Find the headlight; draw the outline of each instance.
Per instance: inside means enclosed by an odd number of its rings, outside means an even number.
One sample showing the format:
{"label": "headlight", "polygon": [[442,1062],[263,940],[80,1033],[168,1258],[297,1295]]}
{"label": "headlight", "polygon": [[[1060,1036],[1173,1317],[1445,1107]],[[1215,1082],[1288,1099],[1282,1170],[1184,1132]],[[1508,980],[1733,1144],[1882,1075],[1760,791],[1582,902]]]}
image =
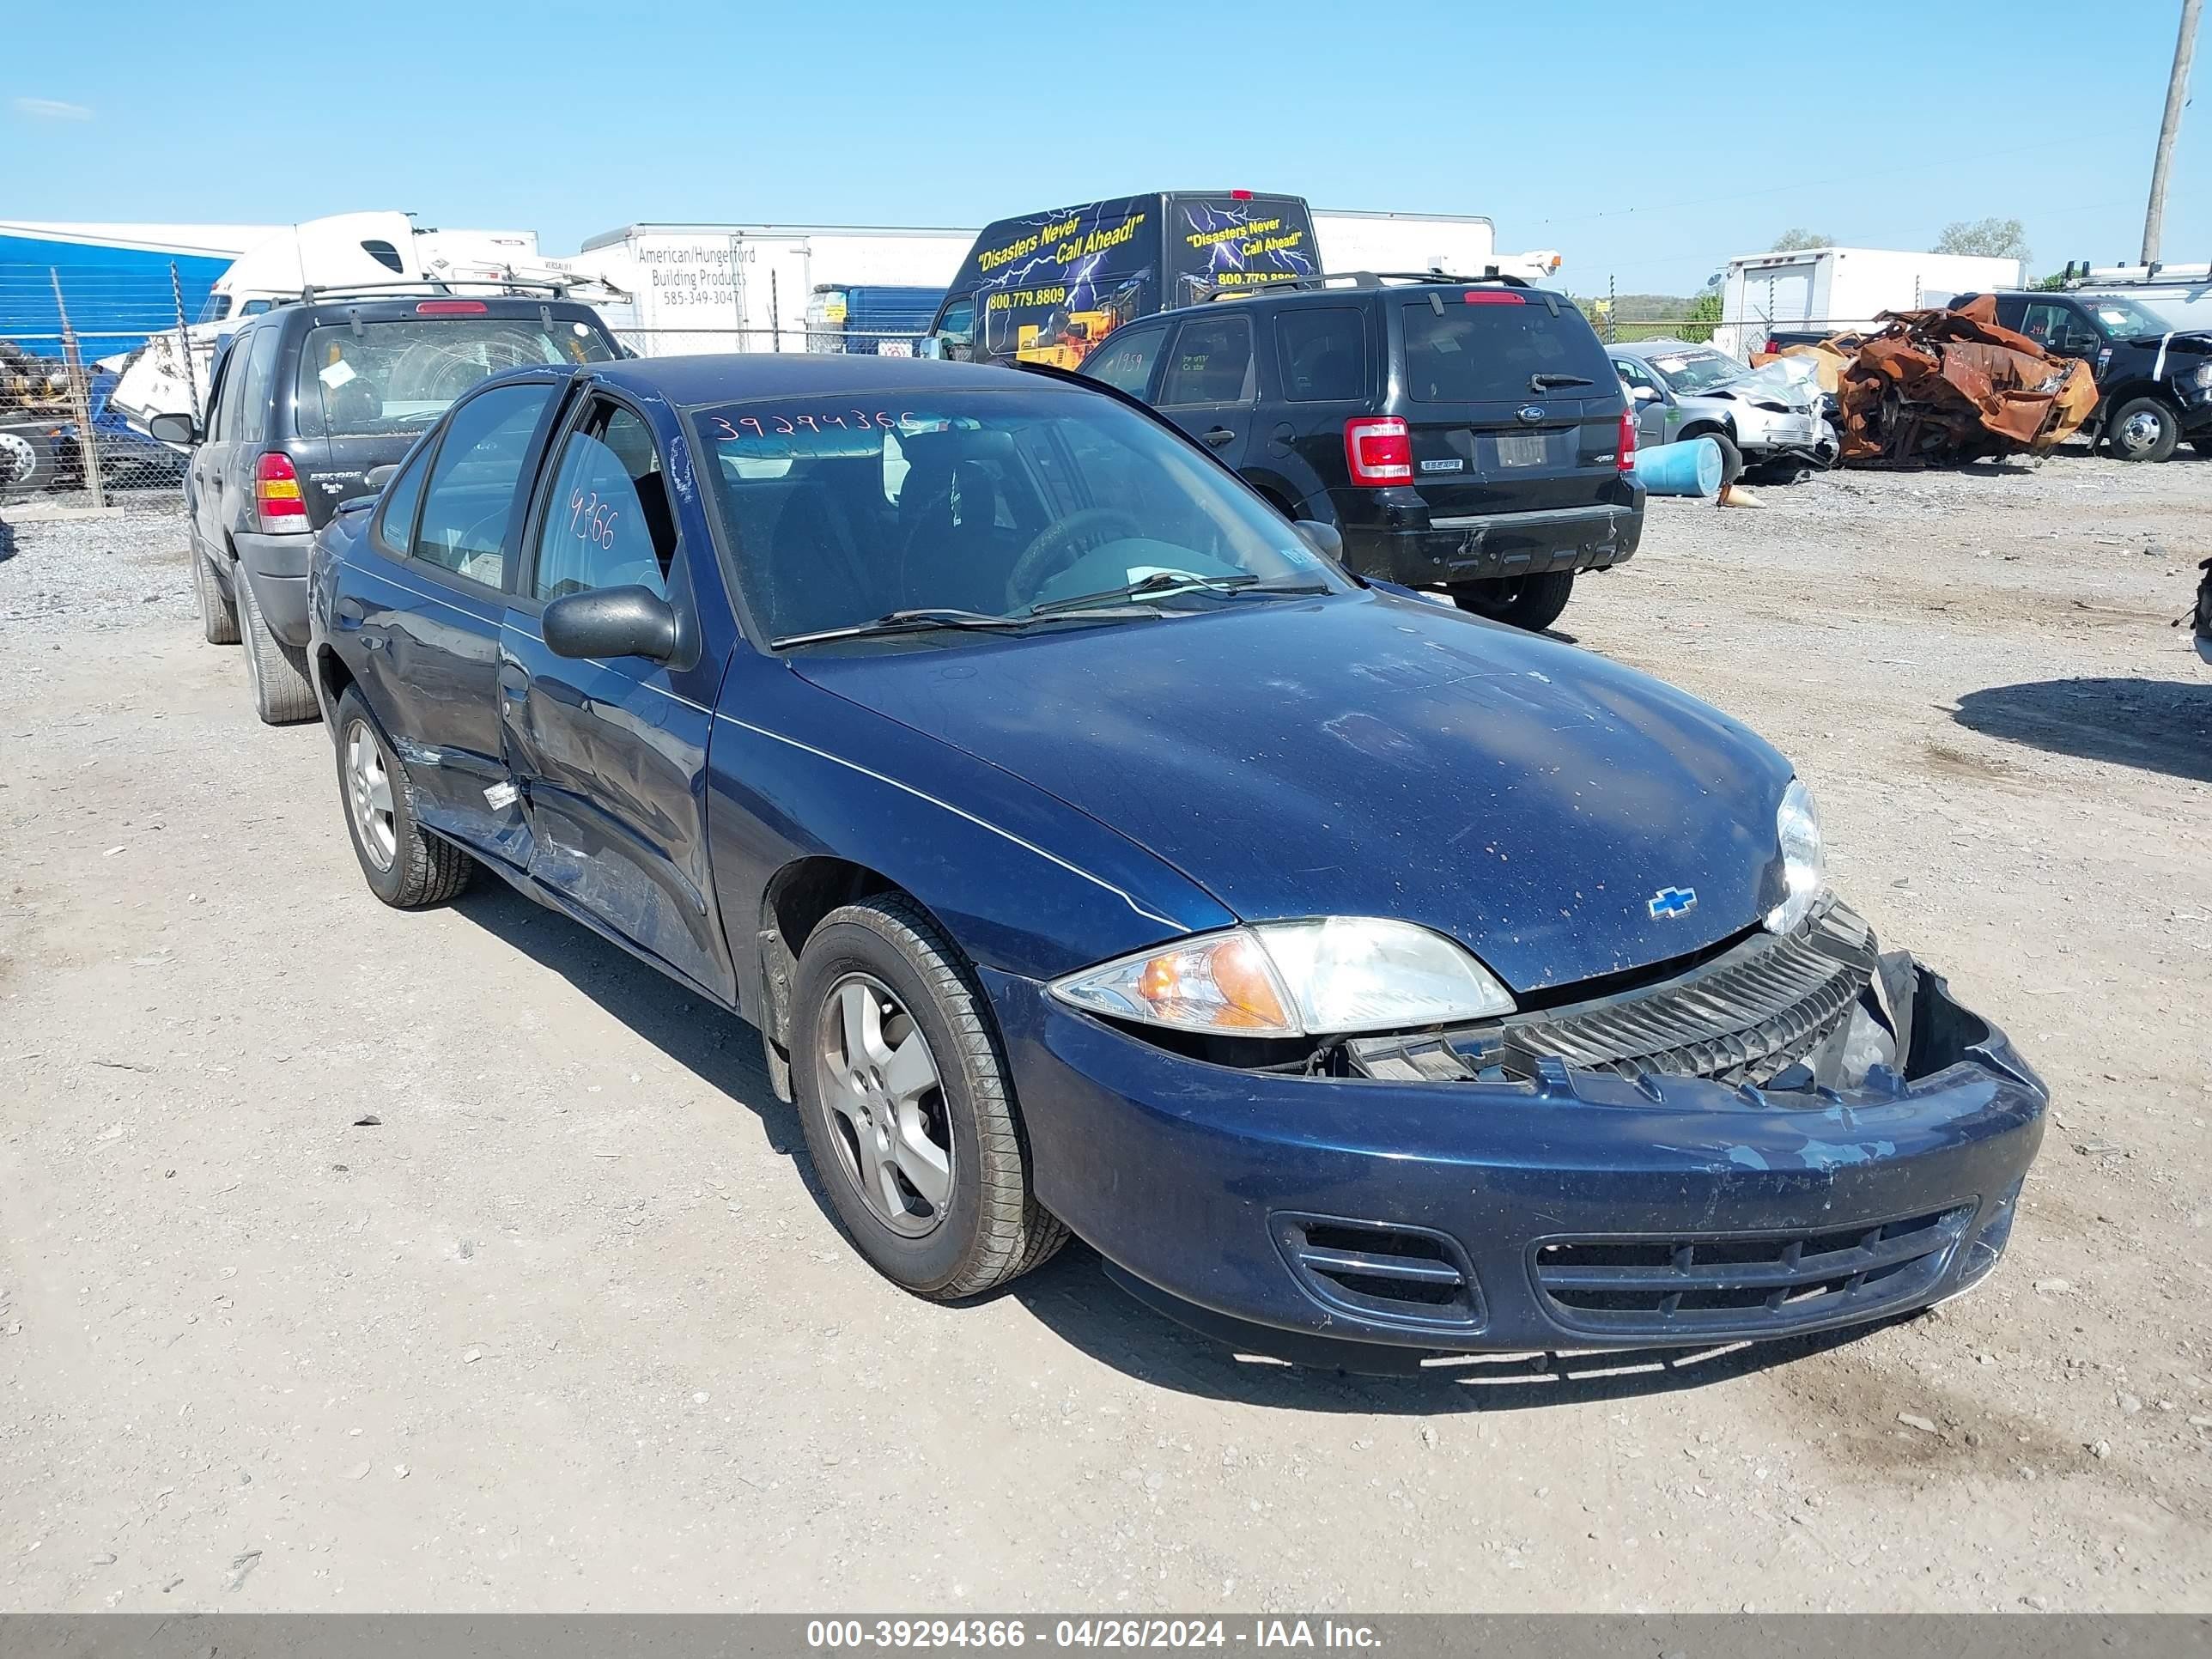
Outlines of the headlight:
{"label": "headlight", "polygon": [[1826,885],[1822,837],[1816,805],[1810,790],[1800,781],[1792,779],[1778,809],[1777,834],[1784,860],[1786,885],[1785,897],[1765,917],[1765,927],[1778,934],[1789,934],[1805,919]]}
{"label": "headlight", "polygon": [[1259,1037],[1331,1035],[1464,1021],[1511,1012],[1515,1004],[1506,988],[1461,948],[1441,935],[1407,922],[1377,919],[1329,918],[1261,925],[1176,942],[1070,975],[1048,988],[1060,1000],[1090,1012],[1183,1030]]}
{"label": "headlight", "polygon": [[2197,367],[2190,378],[2197,387],[2212,387],[2212,362]]}

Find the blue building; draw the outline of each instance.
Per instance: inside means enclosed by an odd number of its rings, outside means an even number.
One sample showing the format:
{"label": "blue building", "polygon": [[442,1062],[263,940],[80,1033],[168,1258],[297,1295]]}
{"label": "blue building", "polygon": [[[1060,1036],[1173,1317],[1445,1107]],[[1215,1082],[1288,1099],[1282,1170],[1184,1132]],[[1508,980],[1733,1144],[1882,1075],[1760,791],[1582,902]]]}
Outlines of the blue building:
{"label": "blue building", "polygon": [[61,355],[63,304],[88,362],[134,350],[151,333],[176,325],[179,291],[186,320],[197,319],[211,286],[239,254],[283,228],[276,226],[80,223],[0,221],[0,337],[41,357]]}

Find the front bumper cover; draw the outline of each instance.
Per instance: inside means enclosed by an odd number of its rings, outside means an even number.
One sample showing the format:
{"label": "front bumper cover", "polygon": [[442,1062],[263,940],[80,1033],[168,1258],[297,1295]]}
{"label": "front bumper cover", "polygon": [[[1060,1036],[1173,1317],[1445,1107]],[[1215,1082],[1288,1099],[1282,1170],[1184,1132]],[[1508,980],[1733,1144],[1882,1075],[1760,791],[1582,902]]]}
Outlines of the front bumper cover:
{"label": "front bumper cover", "polygon": [[1328,1357],[1355,1369],[1401,1369],[1424,1352],[1668,1347],[1792,1335],[1902,1314],[1957,1293],[1990,1270],[2007,1243],[2018,1191],[2041,1140],[2048,1091],[2000,1031],[1954,1000],[1940,976],[1905,957],[1914,1021],[1907,1076],[1876,1066],[1857,1088],[1779,1091],[1649,1073],[1632,1078],[1548,1062],[1528,1079],[1404,1082],[1248,1073],[1187,1059],[1057,1004],[1035,981],[986,972],[1023,1103],[1042,1201],[1106,1258],[1117,1279],[1186,1322],[1290,1358]]}

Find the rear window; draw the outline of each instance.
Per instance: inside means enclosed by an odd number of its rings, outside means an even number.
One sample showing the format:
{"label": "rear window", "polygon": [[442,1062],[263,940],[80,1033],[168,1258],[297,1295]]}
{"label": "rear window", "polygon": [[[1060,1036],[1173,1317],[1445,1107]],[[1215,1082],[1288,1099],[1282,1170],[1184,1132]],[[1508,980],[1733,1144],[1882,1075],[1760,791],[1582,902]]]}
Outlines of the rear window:
{"label": "rear window", "polygon": [[296,423],[302,436],[393,434],[425,429],[463,392],[494,373],[514,368],[610,361],[613,355],[602,333],[586,324],[556,319],[550,331],[535,319],[429,318],[319,327],[310,331],[302,345],[296,382]]}
{"label": "rear window", "polygon": [[[1563,305],[1556,317],[1546,304],[1494,290],[1472,289],[1485,297],[1476,304],[1444,297],[1441,312],[1426,301],[1403,306],[1406,386],[1411,398],[1424,403],[1468,403],[1520,399],[1553,391],[1586,395],[1589,386],[1618,392],[1615,377],[1602,347],[1579,312]],[[1539,375],[1564,377],[1547,386],[1533,378]]]}

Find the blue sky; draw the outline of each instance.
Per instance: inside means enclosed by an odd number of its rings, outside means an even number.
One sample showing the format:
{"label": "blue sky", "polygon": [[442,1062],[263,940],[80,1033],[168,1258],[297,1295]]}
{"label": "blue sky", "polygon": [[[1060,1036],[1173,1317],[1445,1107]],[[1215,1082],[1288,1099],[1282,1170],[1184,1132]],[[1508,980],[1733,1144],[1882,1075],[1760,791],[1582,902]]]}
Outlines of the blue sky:
{"label": "blue sky", "polygon": [[[1926,248],[1950,219],[2020,216],[2040,272],[2085,255],[2102,264],[2135,257],[2180,0],[1780,6],[1583,3],[1193,4],[1188,0],[1119,0],[1084,7],[965,0],[954,3],[499,5],[395,0],[332,12],[101,0],[99,4],[12,6],[0,79],[0,134],[10,155],[4,213],[31,219],[276,222],[363,208],[413,209],[428,225],[534,228],[549,254],[633,220],[958,224],[1140,188],[1239,186],[1300,193],[1323,206],[1489,214],[1504,248],[1558,247],[1575,291],[1691,291],[1727,259],[1800,225],[1851,245]],[[2166,258],[2212,258],[2212,108],[2186,112],[2167,204]]]}

